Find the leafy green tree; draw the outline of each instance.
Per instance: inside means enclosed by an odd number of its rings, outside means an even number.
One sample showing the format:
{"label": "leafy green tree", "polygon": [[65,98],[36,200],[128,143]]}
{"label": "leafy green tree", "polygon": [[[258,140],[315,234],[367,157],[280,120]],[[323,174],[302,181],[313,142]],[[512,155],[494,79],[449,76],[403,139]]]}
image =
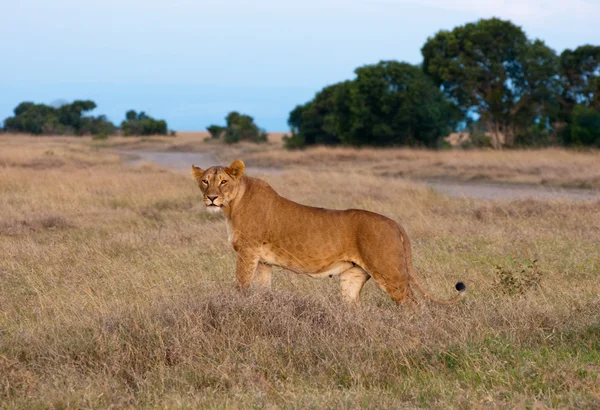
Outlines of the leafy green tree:
{"label": "leafy green tree", "polygon": [[223,136],[226,143],[236,143],[241,141],[260,142],[266,142],[268,138],[267,133],[255,124],[253,117],[242,114],[236,111],[231,111],[226,117],[226,126],[212,125],[207,128],[213,139]]}
{"label": "leafy green tree", "polygon": [[563,143],[569,146],[594,146],[600,149],[600,111],[594,108],[581,104],[574,107],[571,114],[570,121],[562,133]]}
{"label": "leafy green tree", "polygon": [[23,114],[28,111],[35,107],[35,104],[32,102],[22,102],[16,107],[15,107],[13,111],[16,117]]}
{"label": "leafy green tree", "polygon": [[40,135],[85,135],[102,133],[108,135],[115,132],[115,126],[103,116],[95,117],[84,114],[96,108],[96,104],[92,101],[88,100],[75,100],[73,103],[60,105],[56,107],[43,104],[35,104],[31,102],[24,102],[19,104],[14,110],[14,116],[6,119],[4,123],[4,127],[7,131],[14,132],[22,132]]}
{"label": "leafy green tree", "polygon": [[377,64],[361,67],[355,70],[356,79],[326,87],[316,95],[314,99],[306,104],[298,106],[291,112],[288,121],[293,135],[286,140],[286,147],[293,148],[314,144],[373,145],[377,146],[394,145],[408,145],[437,146],[440,138],[448,133],[454,125],[457,117],[457,111],[453,104],[446,100],[442,93],[420,68],[404,63],[393,61],[383,61]]}
{"label": "leafy green tree", "polygon": [[216,125],[212,125],[208,127],[207,126],[207,130],[213,139],[219,139],[225,131],[226,127]]}
{"label": "leafy green tree", "polygon": [[351,126],[348,133],[343,134],[341,138],[344,143],[356,145],[422,145],[430,147],[437,146],[439,139],[449,133],[454,122],[455,109],[428,77],[424,75],[421,69],[410,64],[393,61],[383,61],[378,64],[361,67],[355,71],[357,75],[353,92],[350,113]]}
{"label": "leafy green tree", "polygon": [[328,86],[319,91],[313,100],[303,105],[298,105],[290,114],[288,123],[292,131],[292,137],[286,141],[286,146],[290,148],[316,144],[333,145],[341,143],[339,128],[342,123],[340,116],[341,100],[338,96],[352,84],[348,81]]}
{"label": "leafy green tree", "polygon": [[138,114],[137,115],[137,119],[138,121],[142,121],[151,118],[143,111],[142,111]]}
{"label": "leafy green tree", "polygon": [[584,45],[573,50],[567,49],[562,52],[560,58],[561,81],[562,89],[558,99],[559,107],[554,119],[555,129],[562,139],[564,145],[598,145],[596,137],[598,130],[597,120],[600,109],[600,46]]}
{"label": "leafy green tree", "polygon": [[[11,132],[21,132],[39,135],[43,134],[45,130],[55,130],[55,126],[58,121],[56,117],[56,112],[54,108],[43,104],[36,104],[29,102],[20,103],[14,110],[15,115],[6,119],[4,125],[5,130]],[[48,123],[48,126],[44,126]]]}
{"label": "leafy green tree", "polygon": [[106,137],[115,134],[118,128],[111,122],[107,119],[105,115],[101,115],[96,117],[84,117],[83,122],[81,130],[82,135],[93,135],[101,137]]}
{"label": "leafy green tree", "polygon": [[579,47],[574,50],[568,49],[564,50],[560,57],[560,61],[563,91],[561,97],[561,119],[568,121],[568,119],[573,109],[579,104],[600,110],[600,46],[585,45]]}
{"label": "leafy green tree", "polygon": [[56,111],[58,117],[58,121],[65,127],[72,130],[77,135],[83,135],[84,133],[83,125],[85,121],[84,118],[84,113],[94,110],[96,108],[96,104],[90,100],[75,100],[73,103],[60,106]]}
{"label": "leafy green tree", "polygon": [[166,121],[162,120],[157,120],[149,116],[143,112],[137,113],[133,110],[126,111],[126,119],[121,124],[121,130],[124,136],[141,135],[141,136],[150,135],[167,135],[168,131],[168,127]]}
{"label": "leafy green tree", "polygon": [[423,69],[441,88],[450,100],[456,103],[461,110],[463,118],[475,114],[481,118],[495,137],[495,146],[499,145],[499,136],[502,132],[505,136],[505,144],[512,145],[519,130],[529,126],[536,121],[546,121],[540,117],[548,116],[560,88],[558,60],[554,52],[539,40],[529,41],[522,29],[509,21],[493,18],[457,27],[451,31],[441,31],[427,41],[422,49],[423,60]]}
{"label": "leafy green tree", "polygon": [[130,110],[126,112],[126,121],[136,121],[137,119],[137,114],[135,110]]}

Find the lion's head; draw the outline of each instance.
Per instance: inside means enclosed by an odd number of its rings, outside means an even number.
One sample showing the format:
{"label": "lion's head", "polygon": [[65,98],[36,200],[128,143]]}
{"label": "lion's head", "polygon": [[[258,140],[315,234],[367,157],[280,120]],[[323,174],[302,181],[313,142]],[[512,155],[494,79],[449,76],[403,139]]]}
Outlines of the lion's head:
{"label": "lion's head", "polygon": [[225,206],[237,196],[245,166],[241,160],[235,160],[229,167],[215,166],[204,170],[192,164],[192,173],[204,197],[204,203],[209,211],[215,212]]}

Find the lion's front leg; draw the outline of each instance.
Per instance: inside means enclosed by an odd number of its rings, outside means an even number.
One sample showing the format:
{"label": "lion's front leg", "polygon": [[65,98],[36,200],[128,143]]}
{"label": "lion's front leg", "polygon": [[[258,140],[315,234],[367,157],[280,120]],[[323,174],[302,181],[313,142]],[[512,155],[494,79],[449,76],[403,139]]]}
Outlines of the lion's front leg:
{"label": "lion's front leg", "polygon": [[249,252],[238,252],[237,259],[236,268],[236,272],[237,286],[243,289],[249,287],[252,282],[257,266],[259,262],[259,258],[258,254],[253,253]]}

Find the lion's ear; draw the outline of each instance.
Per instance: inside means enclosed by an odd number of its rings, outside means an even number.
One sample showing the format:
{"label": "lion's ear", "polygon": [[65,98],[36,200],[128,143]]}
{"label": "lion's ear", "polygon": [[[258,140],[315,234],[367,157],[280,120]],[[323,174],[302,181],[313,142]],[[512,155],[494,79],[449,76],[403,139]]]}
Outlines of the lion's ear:
{"label": "lion's ear", "polygon": [[200,168],[195,166],[196,165],[192,165],[192,168],[191,172],[194,177],[198,183],[200,183],[204,174],[205,171]]}
{"label": "lion's ear", "polygon": [[227,169],[228,173],[236,178],[240,178],[245,170],[245,166],[242,160],[235,160]]}

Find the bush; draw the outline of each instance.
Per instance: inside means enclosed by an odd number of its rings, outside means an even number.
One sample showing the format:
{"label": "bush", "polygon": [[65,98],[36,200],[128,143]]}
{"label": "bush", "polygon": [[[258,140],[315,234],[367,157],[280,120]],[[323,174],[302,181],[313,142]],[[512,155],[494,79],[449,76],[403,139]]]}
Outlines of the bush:
{"label": "bush", "polygon": [[231,144],[240,142],[241,141],[248,141],[256,143],[266,142],[268,139],[268,134],[254,123],[253,117],[233,111],[228,114],[226,118],[227,125],[225,127],[217,125],[210,125],[207,129],[211,136],[211,139],[218,139],[223,138],[225,143]]}
{"label": "bush", "polygon": [[290,135],[285,135],[282,139],[284,143],[284,147],[288,149],[297,149],[304,148],[306,144],[305,143],[305,139],[303,135],[299,134],[292,134]]}
{"label": "bush", "polygon": [[537,264],[537,260],[525,261],[523,266],[511,269],[500,266],[495,266],[495,273],[494,288],[500,293],[511,296],[524,294],[530,290],[538,288],[540,284],[543,275]]}
{"label": "bush", "polygon": [[168,129],[167,124],[165,120],[157,120],[149,116],[142,111],[138,114],[133,110],[126,111],[126,120],[121,123],[121,128],[123,135],[128,136],[139,135],[143,136],[152,135],[167,135]]}
{"label": "bush", "polygon": [[215,139],[220,139],[223,134],[226,128],[221,126],[216,125],[212,125],[206,128],[212,138]]}
{"label": "bush", "polygon": [[571,146],[592,146],[600,148],[600,112],[592,108],[581,105],[577,105],[573,110],[569,124],[565,128],[562,133],[562,138],[564,145]]}
{"label": "bush", "polygon": [[520,132],[517,136],[515,140],[515,146],[522,147],[545,147],[553,144],[553,138],[551,130],[542,123],[537,123]]}
{"label": "bush", "polygon": [[69,104],[65,104],[57,108],[43,104],[36,104],[32,102],[21,102],[14,110],[14,116],[7,118],[4,122],[4,130],[11,132],[22,132],[37,135],[82,135],[113,134],[117,128],[103,115],[96,117],[83,115],[96,108],[96,104],[89,100],[76,100]]}
{"label": "bush", "polygon": [[441,138],[449,133],[454,126],[458,117],[458,111],[455,105],[446,100],[439,88],[427,77],[419,67],[395,61],[383,61],[377,64],[360,67],[355,70],[356,79],[328,86],[319,92],[312,101],[296,107],[290,114],[288,121],[293,134],[286,142],[287,148],[296,148],[306,145],[320,144],[331,145],[339,144],[384,146],[399,145],[438,147]]}
{"label": "bush", "polygon": [[471,129],[469,133],[469,138],[461,144],[460,143],[460,148],[467,149],[493,148],[492,140],[490,136],[485,133],[485,132],[478,129]]}

